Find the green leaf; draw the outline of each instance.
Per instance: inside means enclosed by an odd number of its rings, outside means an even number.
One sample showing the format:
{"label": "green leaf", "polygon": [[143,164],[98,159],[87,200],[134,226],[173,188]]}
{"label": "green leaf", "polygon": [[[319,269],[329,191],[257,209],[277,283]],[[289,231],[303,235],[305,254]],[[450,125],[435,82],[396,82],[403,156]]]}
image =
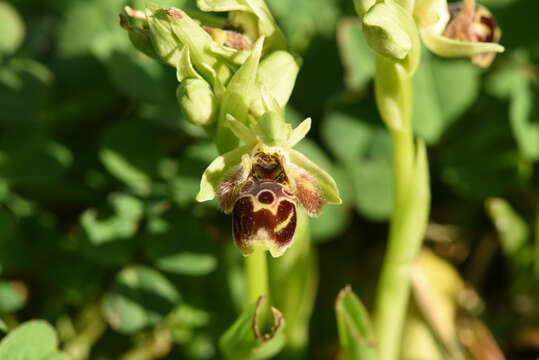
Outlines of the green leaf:
{"label": "green leaf", "polygon": [[539,154],[539,89],[536,83],[522,76],[517,81],[517,85],[512,92],[510,108],[510,117],[512,128],[520,150],[527,159],[534,160],[539,160]]}
{"label": "green leaf", "polygon": [[270,3],[271,9],[285,33],[288,41],[292,48],[298,51],[302,51],[306,49],[310,43],[317,35],[326,38],[332,38],[334,34],[339,16],[339,4],[337,0],[314,0],[304,1],[282,0],[272,0]]}
{"label": "green leaf", "polygon": [[270,333],[262,334],[258,328],[258,314],[264,300],[262,296],[257,303],[251,305],[245,309],[234,323],[221,337],[219,342],[220,348],[225,358],[231,360],[239,359],[246,360],[268,359],[278,354],[284,345],[285,341],[285,337],[284,330],[285,326],[284,319],[279,311],[272,307],[274,319],[274,323]]}
{"label": "green leaf", "polygon": [[53,73],[46,67],[40,63],[30,59],[20,58],[14,58],[2,64],[0,71],[0,106],[3,110],[4,116],[0,119],[0,123],[6,123],[15,124],[19,122],[24,123],[34,118],[42,108],[48,98],[49,92],[54,79]]}
{"label": "green leaf", "polygon": [[142,194],[147,194],[150,190],[152,183],[152,177],[156,176],[157,170],[156,166],[162,155],[159,144],[157,141],[158,134],[154,127],[140,120],[130,120],[130,121],[116,124],[108,131],[104,137],[101,148],[99,153],[101,160],[109,172],[117,178]]}
{"label": "green leaf", "polygon": [[[312,218],[310,223],[313,240],[319,242],[330,239],[340,234],[345,229],[348,224],[349,216],[349,210],[344,206],[326,206],[323,210],[320,216],[316,218]],[[337,183],[341,189],[338,178],[337,177]]]}
{"label": "green leaf", "polygon": [[0,314],[7,314],[15,312],[20,309],[24,306],[26,302],[26,298],[25,289],[22,284],[18,284],[14,282],[0,281]]}
{"label": "green leaf", "polygon": [[57,351],[58,343],[58,339],[54,330],[47,322],[40,320],[32,320],[22,324],[9,333],[0,343],[0,359],[19,360],[68,360],[68,357]]}
{"label": "green leaf", "polygon": [[353,292],[349,285],[339,292],[335,305],[336,316],[340,343],[347,360],[361,360],[376,359],[376,352],[373,328],[367,311],[359,299]]}
{"label": "green leaf", "polygon": [[8,270],[19,269],[26,265],[27,253],[28,249],[26,247],[21,234],[19,223],[14,215],[4,209],[0,209],[0,272]]}
{"label": "green leaf", "polygon": [[374,55],[371,49],[367,43],[364,37],[360,22],[354,18],[345,18],[339,22],[337,29],[337,39],[341,60],[343,64],[345,72],[345,82],[347,89],[356,91],[364,88],[373,77],[375,70],[375,66]]}
{"label": "green leaf", "polygon": [[416,133],[430,144],[437,143],[446,129],[454,123],[474,102],[479,92],[479,69],[467,60],[450,60],[437,59],[425,52],[422,58],[421,64],[414,79],[414,105],[413,122]]}
{"label": "green leaf", "polygon": [[98,217],[98,212],[94,209],[87,210],[80,216],[80,223],[82,230],[83,249],[86,256],[90,259],[100,264],[108,266],[114,265],[125,264],[130,260],[135,248],[135,244],[133,238],[137,231],[138,223],[142,216],[143,210],[143,203],[138,199],[129,195],[118,193],[110,196],[109,200],[114,210],[113,214],[107,218]]}
{"label": "green leaf", "polygon": [[149,224],[149,233],[144,236],[144,241],[145,251],[149,259],[155,264],[157,268],[165,272],[184,275],[198,276],[205,275],[215,270],[217,266],[217,259],[214,253],[215,249],[206,227],[200,220],[196,218],[188,211],[176,211],[168,211],[165,219],[154,219]]}
{"label": "green leaf", "polygon": [[3,320],[1,318],[0,321],[0,331],[5,332],[7,332],[7,326]]}
{"label": "green leaf", "polygon": [[486,209],[496,228],[500,237],[501,247],[505,255],[506,256],[513,261],[518,260],[517,258],[530,239],[530,231],[529,227],[519,214],[517,214],[508,202],[500,198],[492,198],[487,200],[486,205]]}
{"label": "green leaf", "polygon": [[500,113],[504,113],[508,109],[501,104],[485,97],[478,103],[478,107],[452,128],[445,137],[444,144],[440,154],[441,178],[461,195],[475,199],[483,200],[490,196],[503,196],[505,192],[520,185],[529,175],[525,165],[519,157],[512,138],[509,123]]}
{"label": "green leaf", "polygon": [[132,334],[148,326],[158,325],[178,304],[180,300],[179,294],[172,284],[161,274],[155,270],[141,265],[126,267],[117,275],[111,290],[104,297],[102,307],[106,319],[113,328],[121,333]]}
{"label": "green leaf", "polygon": [[124,47],[131,46],[126,33],[120,27],[118,18],[116,14],[120,12],[125,2],[124,0],[99,0],[91,2],[83,1],[70,1],[63,17],[64,21],[60,25],[58,33],[58,52],[61,56],[68,57],[75,57],[90,54],[99,55],[104,55],[109,53],[118,47]]}
{"label": "green leaf", "polygon": [[354,190],[350,197],[359,212],[370,218],[378,220],[385,219],[390,215],[392,208],[392,178],[391,155],[391,141],[387,132],[381,124],[372,124],[343,112],[336,111],[330,114],[323,124],[322,136],[325,142],[336,157],[345,167],[346,176],[352,185]]}
{"label": "green leaf", "polygon": [[20,47],[25,35],[25,26],[23,20],[14,7],[5,1],[0,1],[0,55],[9,54],[13,53]]}

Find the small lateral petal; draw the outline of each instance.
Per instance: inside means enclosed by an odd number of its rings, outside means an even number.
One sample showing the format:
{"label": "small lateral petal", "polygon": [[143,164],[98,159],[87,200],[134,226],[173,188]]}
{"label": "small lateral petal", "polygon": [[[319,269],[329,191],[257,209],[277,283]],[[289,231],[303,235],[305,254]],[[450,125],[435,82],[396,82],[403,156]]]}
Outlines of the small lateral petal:
{"label": "small lateral petal", "polygon": [[337,186],[333,178],[325,171],[298,151],[291,149],[289,152],[289,159],[292,164],[302,169],[312,176],[321,196],[323,202],[331,204],[340,204],[342,203]]}
{"label": "small lateral petal", "polygon": [[304,170],[294,165],[291,165],[294,176],[294,180],[296,188],[296,196],[299,202],[303,205],[309,216],[316,217],[320,215],[322,206],[324,202],[317,185],[312,176]]}

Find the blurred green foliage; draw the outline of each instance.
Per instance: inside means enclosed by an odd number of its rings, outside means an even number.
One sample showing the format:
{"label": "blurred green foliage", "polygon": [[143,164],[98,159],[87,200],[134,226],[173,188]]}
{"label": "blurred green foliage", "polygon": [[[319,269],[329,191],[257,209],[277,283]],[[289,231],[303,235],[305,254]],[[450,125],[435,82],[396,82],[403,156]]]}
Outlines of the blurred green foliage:
{"label": "blurred green foliage", "polygon": [[[175,98],[177,82],[174,70],[148,58],[133,48],[117,17],[125,4],[142,9],[144,0],[69,0],[46,1],[14,0],[0,2],[0,261],[0,328],[11,329],[32,318],[45,319],[58,330],[59,340],[48,325],[34,321],[17,328],[0,343],[0,358],[9,360],[13,345],[31,339],[36,350],[27,359],[63,359],[56,345],[73,344],[70,355],[90,344],[90,359],[116,359],[167,343],[166,359],[217,359],[219,338],[237,317],[243,290],[240,253],[231,246],[230,219],[218,212],[216,203],[200,204],[194,202],[201,173],[218,152],[202,131],[183,120]],[[534,248],[532,231],[539,201],[539,87],[539,3],[535,0],[485,0],[504,31],[501,42],[507,49],[488,70],[480,70],[466,60],[444,60],[424,52],[414,86],[416,134],[428,143],[433,199],[431,222],[456,227],[461,235],[448,244],[429,232],[430,246],[457,265],[464,278],[474,285],[485,300],[484,318],[510,359],[528,358],[539,353],[539,344],[520,334],[532,328],[539,332],[537,277],[528,269],[539,262],[539,254]],[[267,0],[294,49],[304,60],[287,114],[293,124],[308,116],[313,117],[313,132],[297,148],[334,175],[345,203],[339,207],[326,206],[323,216],[311,221],[311,232],[320,256],[309,255],[308,261],[318,261],[320,280],[304,358],[331,359],[337,347],[337,329],[333,316],[333,302],[340,288],[350,282],[369,308],[386,238],[385,222],[391,213],[391,142],[375,108],[373,92],[373,56],[364,40],[350,0]],[[487,197],[505,198],[515,207],[519,220],[503,209],[490,208],[492,217],[506,216],[526,233],[509,233],[502,228],[499,246],[483,205]],[[194,9],[194,2],[186,0],[153,0],[158,4]],[[81,313],[92,310],[92,321],[108,324],[103,328],[79,322]],[[279,278],[288,279],[282,268],[272,263]],[[286,294],[278,294],[279,302],[287,304]]]}

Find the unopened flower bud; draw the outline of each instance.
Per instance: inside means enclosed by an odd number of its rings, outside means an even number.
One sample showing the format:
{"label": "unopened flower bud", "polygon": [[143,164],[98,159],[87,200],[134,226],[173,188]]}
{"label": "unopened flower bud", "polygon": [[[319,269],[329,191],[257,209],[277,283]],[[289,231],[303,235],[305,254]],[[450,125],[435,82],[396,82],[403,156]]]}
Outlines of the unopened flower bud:
{"label": "unopened flower bud", "polygon": [[217,101],[210,85],[205,80],[194,78],[183,80],[178,87],[177,94],[177,98],[184,115],[188,121],[198,126],[207,126],[215,122],[217,115]]}

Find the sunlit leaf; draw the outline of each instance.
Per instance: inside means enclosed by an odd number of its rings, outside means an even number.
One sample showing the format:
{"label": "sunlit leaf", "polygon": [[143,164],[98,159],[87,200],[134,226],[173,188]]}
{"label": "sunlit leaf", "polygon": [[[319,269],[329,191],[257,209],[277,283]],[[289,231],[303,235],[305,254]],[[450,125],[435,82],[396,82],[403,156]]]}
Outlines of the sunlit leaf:
{"label": "sunlit leaf", "polygon": [[53,327],[46,322],[41,320],[33,320],[22,324],[9,333],[0,343],[0,359],[21,360],[68,360],[68,357],[57,350],[58,344],[58,339]]}

